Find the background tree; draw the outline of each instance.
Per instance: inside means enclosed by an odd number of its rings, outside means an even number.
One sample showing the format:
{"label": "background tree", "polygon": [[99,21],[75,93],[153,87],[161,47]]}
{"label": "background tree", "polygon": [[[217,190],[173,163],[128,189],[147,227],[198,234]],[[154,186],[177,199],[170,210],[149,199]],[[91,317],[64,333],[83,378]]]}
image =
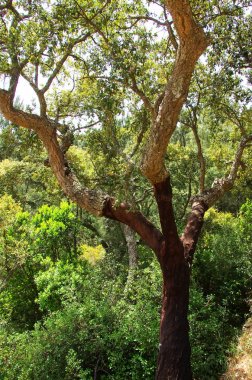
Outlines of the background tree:
{"label": "background tree", "polygon": [[[1,6],[1,43],[3,47],[0,59],[5,88],[0,90],[0,110],[4,117],[16,125],[35,131],[47,151],[50,165],[64,192],[82,208],[96,216],[103,216],[129,225],[156,254],[163,276],[163,294],[157,379],[175,378],[190,379],[191,375],[187,313],[188,309],[190,268],[206,210],[214,204],[234,185],[243,153],[252,139],[245,125],[238,126],[239,130],[234,138],[236,149],[222,178],[215,179],[211,187],[207,183],[205,160],[197,124],[201,101],[199,91],[190,99],[185,116],[185,123],[189,124],[195,139],[200,167],[199,184],[197,191],[191,190],[191,210],[183,233],[180,238],[173,211],[170,172],[166,164],[167,148],[176,129],[181,110],[186,101],[193,72],[199,58],[211,42],[203,29],[214,34],[214,45],[224,49],[218,42],[222,28],[226,26],[232,16],[238,25],[235,31],[239,34],[243,20],[248,24],[249,17],[243,9],[248,5],[246,1],[231,4],[210,2],[206,6],[195,2],[168,0],[154,8],[140,1],[134,3],[109,1],[105,3],[80,1],[47,3],[34,1],[30,3],[8,1]],[[94,168],[97,178],[77,178],[66,154],[73,141],[73,133],[95,125],[97,129],[84,135],[91,146],[100,148],[100,163],[98,158]],[[134,177],[135,163],[140,163],[141,172],[153,188],[159,216],[160,230],[144,216],[135,201],[135,188],[140,180]],[[24,111],[14,104],[16,90],[21,75],[33,89],[38,99],[39,113]],[[241,101],[235,99],[234,87],[240,88],[239,70],[248,67],[249,53],[245,44],[242,48],[246,59],[244,65],[235,65],[228,78],[224,76],[228,88],[225,104],[234,98],[232,108]],[[210,48],[207,62],[201,64],[205,69],[210,61],[210,89],[214,75],[218,77],[222,69],[214,60],[215,52]],[[231,50],[234,58],[234,50],[242,51],[233,40],[221,58],[228,65]],[[156,28],[150,28],[150,21],[166,29],[166,36],[160,39]],[[138,115],[140,123],[136,127],[136,133],[131,133],[129,126]],[[110,178],[119,201],[107,194],[111,188]],[[115,162],[118,166],[115,174],[113,169]],[[224,63],[223,71],[227,74],[228,70]],[[124,186],[126,199],[122,199]]]}

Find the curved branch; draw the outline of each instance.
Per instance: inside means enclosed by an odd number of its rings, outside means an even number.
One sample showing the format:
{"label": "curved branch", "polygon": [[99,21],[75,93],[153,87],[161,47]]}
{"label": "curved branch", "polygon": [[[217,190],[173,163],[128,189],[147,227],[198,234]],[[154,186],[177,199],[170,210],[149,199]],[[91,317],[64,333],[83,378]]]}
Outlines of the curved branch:
{"label": "curved branch", "polygon": [[123,203],[117,206],[114,198],[99,190],[88,189],[81,184],[70,168],[62,150],[58,142],[56,134],[56,130],[62,126],[54,123],[48,119],[13,108],[10,98],[11,96],[9,92],[4,90],[0,90],[0,111],[5,118],[18,125],[35,131],[43,143],[48,153],[49,161],[51,167],[62,189],[68,197],[82,208],[94,215],[98,216],[102,216],[119,221],[129,226],[140,235],[147,245],[155,251],[158,257],[163,237],[159,230],[151,223],[138,211],[131,211],[129,207]]}
{"label": "curved branch", "polygon": [[[45,123],[42,118],[37,115],[28,113],[21,110],[14,109],[13,107],[12,96],[11,92],[6,90],[0,89],[0,111],[5,118],[15,124],[23,127],[29,129],[31,129],[37,132],[40,128],[45,127]],[[47,119],[46,128],[51,129],[53,124]]]}
{"label": "curved branch", "polygon": [[186,99],[192,75],[196,62],[207,46],[209,42],[202,28],[194,21],[189,2],[185,0],[167,0],[166,5],[172,16],[179,38],[179,45],[173,70],[165,90],[164,98],[159,106],[157,115],[151,129],[149,139],[146,145],[141,164],[141,169],[143,173],[153,184],[163,182],[168,175],[164,163],[164,158],[169,141],[175,129],[182,106]]}
{"label": "curved branch", "polygon": [[132,81],[132,84],[131,89],[140,97],[143,102],[146,109],[150,112],[153,117],[154,113],[154,108],[152,105],[150,100],[142,90],[138,87],[135,76],[134,72],[131,69],[130,73],[130,77]]}
{"label": "curved branch", "polygon": [[187,222],[183,235],[181,236],[181,240],[184,247],[184,252],[186,258],[191,265],[193,257],[200,232],[203,224],[203,220],[206,210],[212,206],[217,201],[228,191],[232,188],[236,179],[242,156],[244,150],[248,145],[249,142],[252,141],[252,136],[250,136],[242,139],[237,149],[235,157],[230,172],[228,176],[221,179],[215,180],[213,184],[211,189],[207,190],[196,196],[192,198],[192,209]]}
{"label": "curved branch", "polygon": [[233,163],[228,176],[224,177],[220,179],[216,179],[213,183],[211,188],[199,194],[192,198],[192,202],[204,202],[208,208],[215,204],[224,194],[232,188],[237,177],[238,170],[240,165],[242,156],[245,148],[249,146],[248,143],[252,141],[252,135],[247,137],[243,137],[238,147],[234,158]]}
{"label": "curved branch", "polygon": [[111,219],[116,220],[131,227],[134,231],[138,233],[146,244],[155,252],[158,259],[160,260],[160,255],[161,247],[164,241],[164,237],[156,227],[149,221],[138,211],[131,211],[129,206],[122,202],[119,206],[115,207],[115,200],[112,198],[107,198],[106,204],[103,210],[103,216],[107,217]]}
{"label": "curved branch", "polygon": [[189,264],[193,263],[192,262],[198,239],[203,225],[204,217],[205,212],[207,211],[208,207],[203,201],[198,201],[200,202],[195,201],[192,206],[192,209],[187,221],[186,227],[185,227],[183,235],[181,237],[181,241],[184,247],[184,255]]}
{"label": "curved branch", "polygon": [[52,73],[44,86],[40,91],[44,94],[47,92],[56,76],[58,75],[62,67],[67,59],[71,54],[74,47],[75,46],[81,42],[87,41],[85,40],[92,35],[91,34],[90,32],[87,32],[84,36],[77,39],[72,43],[70,44],[69,45],[67,49],[65,54],[62,57],[57,63]]}

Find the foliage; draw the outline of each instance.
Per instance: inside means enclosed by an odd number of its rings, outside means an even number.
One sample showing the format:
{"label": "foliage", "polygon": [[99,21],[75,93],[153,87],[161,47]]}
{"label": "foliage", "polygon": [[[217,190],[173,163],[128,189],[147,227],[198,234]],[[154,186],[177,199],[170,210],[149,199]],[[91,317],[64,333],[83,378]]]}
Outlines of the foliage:
{"label": "foliage", "polygon": [[42,315],[36,302],[38,295],[38,289],[35,279],[38,272],[43,269],[46,269],[50,262],[54,262],[58,260],[66,261],[70,260],[74,261],[81,252],[81,245],[82,239],[95,243],[98,242],[97,236],[94,240],[88,229],[84,227],[80,218],[75,215],[73,205],[66,202],[62,202],[59,207],[43,205],[33,216],[28,212],[21,211],[21,207],[14,202],[10,196],[1,197],[0,208],[4,212],[1,216],[1,233],[0,237],[1,269],[1,284],[0,307],[2,316],[6,316],[10,323],[18,329],[32,328],[35,322],[40,319]]}
{"label": "foliage", "polygon": [[6,193],[10,195],[18,202],[22,204],[23,208],[30,210],[37,208],[46,202],[51,203],[59,202],[62,195],[56,183],[55,179],[51,176],[50,169],[43,164],[46,158],[45,153],[36,135],[30,131],[24,130],[4,122],[0,118],[0,195]]}
{"label": "foliage", "polygon": [[[248,312],[248,306],[246,302],[249,297],[249,289],[251,289],[252,282],[251,249],[252,245],[251,236],[244,231],[244,223],[246,219],[246,224],[250,225],[249,220],[251,211],[251,202],[247,202],[241,209],[241,213],[238,219],[227,213],[219,213],[212,208],[207,212],[206,229],[203,238],[200,243],[199,251],[196,255],[194,264],[195,278],[202,288],[205,294],[211,293],[215,294],[217,304],[227,309],[230,324],[239,326],[244,320],[244,314]],[[247,209],[246,217],[243,213]],[[249,235],[249,239],[244,237]]]}
{"label": "foliage", "polygon": [[[43,207],[31,221],[31,225],[37,221],[38,237],[44,220],[47,244],[46,254],[37,256],[37,266],[33,272],[33,280],[37,287],[36,303],[43,318],[29,331],[17,332],[10,324],[2,323],[0,346],[1,370],[7,379],[66,379],[70,377],[87,380],[99,375],[103,379],[119,380],[123,378],[142,379],[153,379],[158,348],[158,332],[161,290],[161,276],[157,261],[147,260],[148,265],[140,262],[141,269],[135,270],[134,279],[126,286],[125,268],[114,268],[112,257],[108,252],[102,260],[90,265],[82,256],[81,241],[79,254],[74,260],[65,259],[63,242],[60,249],[59,259],[55,260],[49,255],[51,247],[55,244],[54,233],[60,234],[59,229],[47,223],[53,215],[57,221],[64,220],[64,225],[75,223],[72,217],[72,206],[65,203],[59,209]],[[238,217],[211,209],[208,213],[203,237],[196,255],[191,290],[190,318],[192,349],[192,360],[195,379],[205,380],[216,379],[225,370],[227,355],[232,348],[232,343],[248,309],[248,290],[251,284],[251,238],[244,243],[244,228],[251,228],[251,202],[247,201]],[[33,295],[25,294],[26,302]],[[15,297],[15,288],[11,287],[12,296]],[[218,254],[214,254],[217,243],[219,248]],[[15,283],[19,290],[21,283]],[[90,252],[98,249],[90,247]],[[24,307],[20,299],[20,307]],[[141,251],[147,250],[141,246]],[[86,253],[89,248],[85,245]]]}

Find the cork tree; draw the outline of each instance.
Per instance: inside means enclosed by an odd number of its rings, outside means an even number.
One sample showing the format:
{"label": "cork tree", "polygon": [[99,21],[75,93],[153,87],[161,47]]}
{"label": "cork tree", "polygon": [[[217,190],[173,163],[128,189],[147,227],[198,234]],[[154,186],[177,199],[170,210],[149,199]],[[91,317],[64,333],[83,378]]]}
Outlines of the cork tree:
{"label": "cork tree", "polygon": [[[246,72],[251,64],[246,40],[249,20],[246,1],[222,2],[202,2],[185,0],[145,1],[103,1],[96,0],[18,1],[6,0],[0,6],[0,70],[2,81],[0,92],[0,112],[10,123],[33,131],[42,142],[48,154],[45,164],[49,165],[64,193],[80,207],[95,216],[108,218],[130,227],[155,254],[160,266],[163,278],[163,289],[159,348],[156,379],[191,379],[189,328],[187,317],[189,300],[189,286],[192,261],[203,223],[205,212],[233,187],[240,168],[244,151],[250,145],[252,138],[241,115],[246,107],[240,95]],[[199,162],[199,184],[187,205],[187,219],[181,237],[174,217],[171,177],[167,149],[175,131],[179,131],[183,125],[191,129]],[[217,114],[221,111],[237,130],[234,142],[237,150],[231,156],[224,175],[215,179],[210,186],[207,180],[207,166],[204,155],[204,146],[197,126],[204,124],[204,106]],[[68,152],[77,134],[83,143],[93,135],[102,140],[104,159],[95,178],[75,173]],[[132,177],[135,170],[151,186],[159,221],[157,226],[142,213],[140,200],[136,196]],[[24,80],[33,91],[36,104],[17,106],[16,97]],[[227,89],[214,93],[214,77],[228,83]],[[117,173],[117,183],[108,186],[111,168]],[[135,119],[134,134],[130,120]],[[23,87],[23,98],[28,87]],[[235,104],[240,108],[236,113]]]}

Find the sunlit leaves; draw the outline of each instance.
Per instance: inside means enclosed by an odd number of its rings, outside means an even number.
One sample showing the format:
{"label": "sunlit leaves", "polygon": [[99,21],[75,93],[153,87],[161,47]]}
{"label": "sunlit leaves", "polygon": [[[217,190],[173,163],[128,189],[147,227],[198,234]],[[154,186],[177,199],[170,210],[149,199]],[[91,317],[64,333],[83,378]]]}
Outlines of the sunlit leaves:
{"label": "sunlit leaves", "polygon": [[81,252],[80,260],[82,258],[88,261],[90,264],[95,265],[96,263],[97,262],[103,259],[105,255],[105,251],[101,244],[95,247],[92,247],[85,244],[83,244],[80,246]]}

